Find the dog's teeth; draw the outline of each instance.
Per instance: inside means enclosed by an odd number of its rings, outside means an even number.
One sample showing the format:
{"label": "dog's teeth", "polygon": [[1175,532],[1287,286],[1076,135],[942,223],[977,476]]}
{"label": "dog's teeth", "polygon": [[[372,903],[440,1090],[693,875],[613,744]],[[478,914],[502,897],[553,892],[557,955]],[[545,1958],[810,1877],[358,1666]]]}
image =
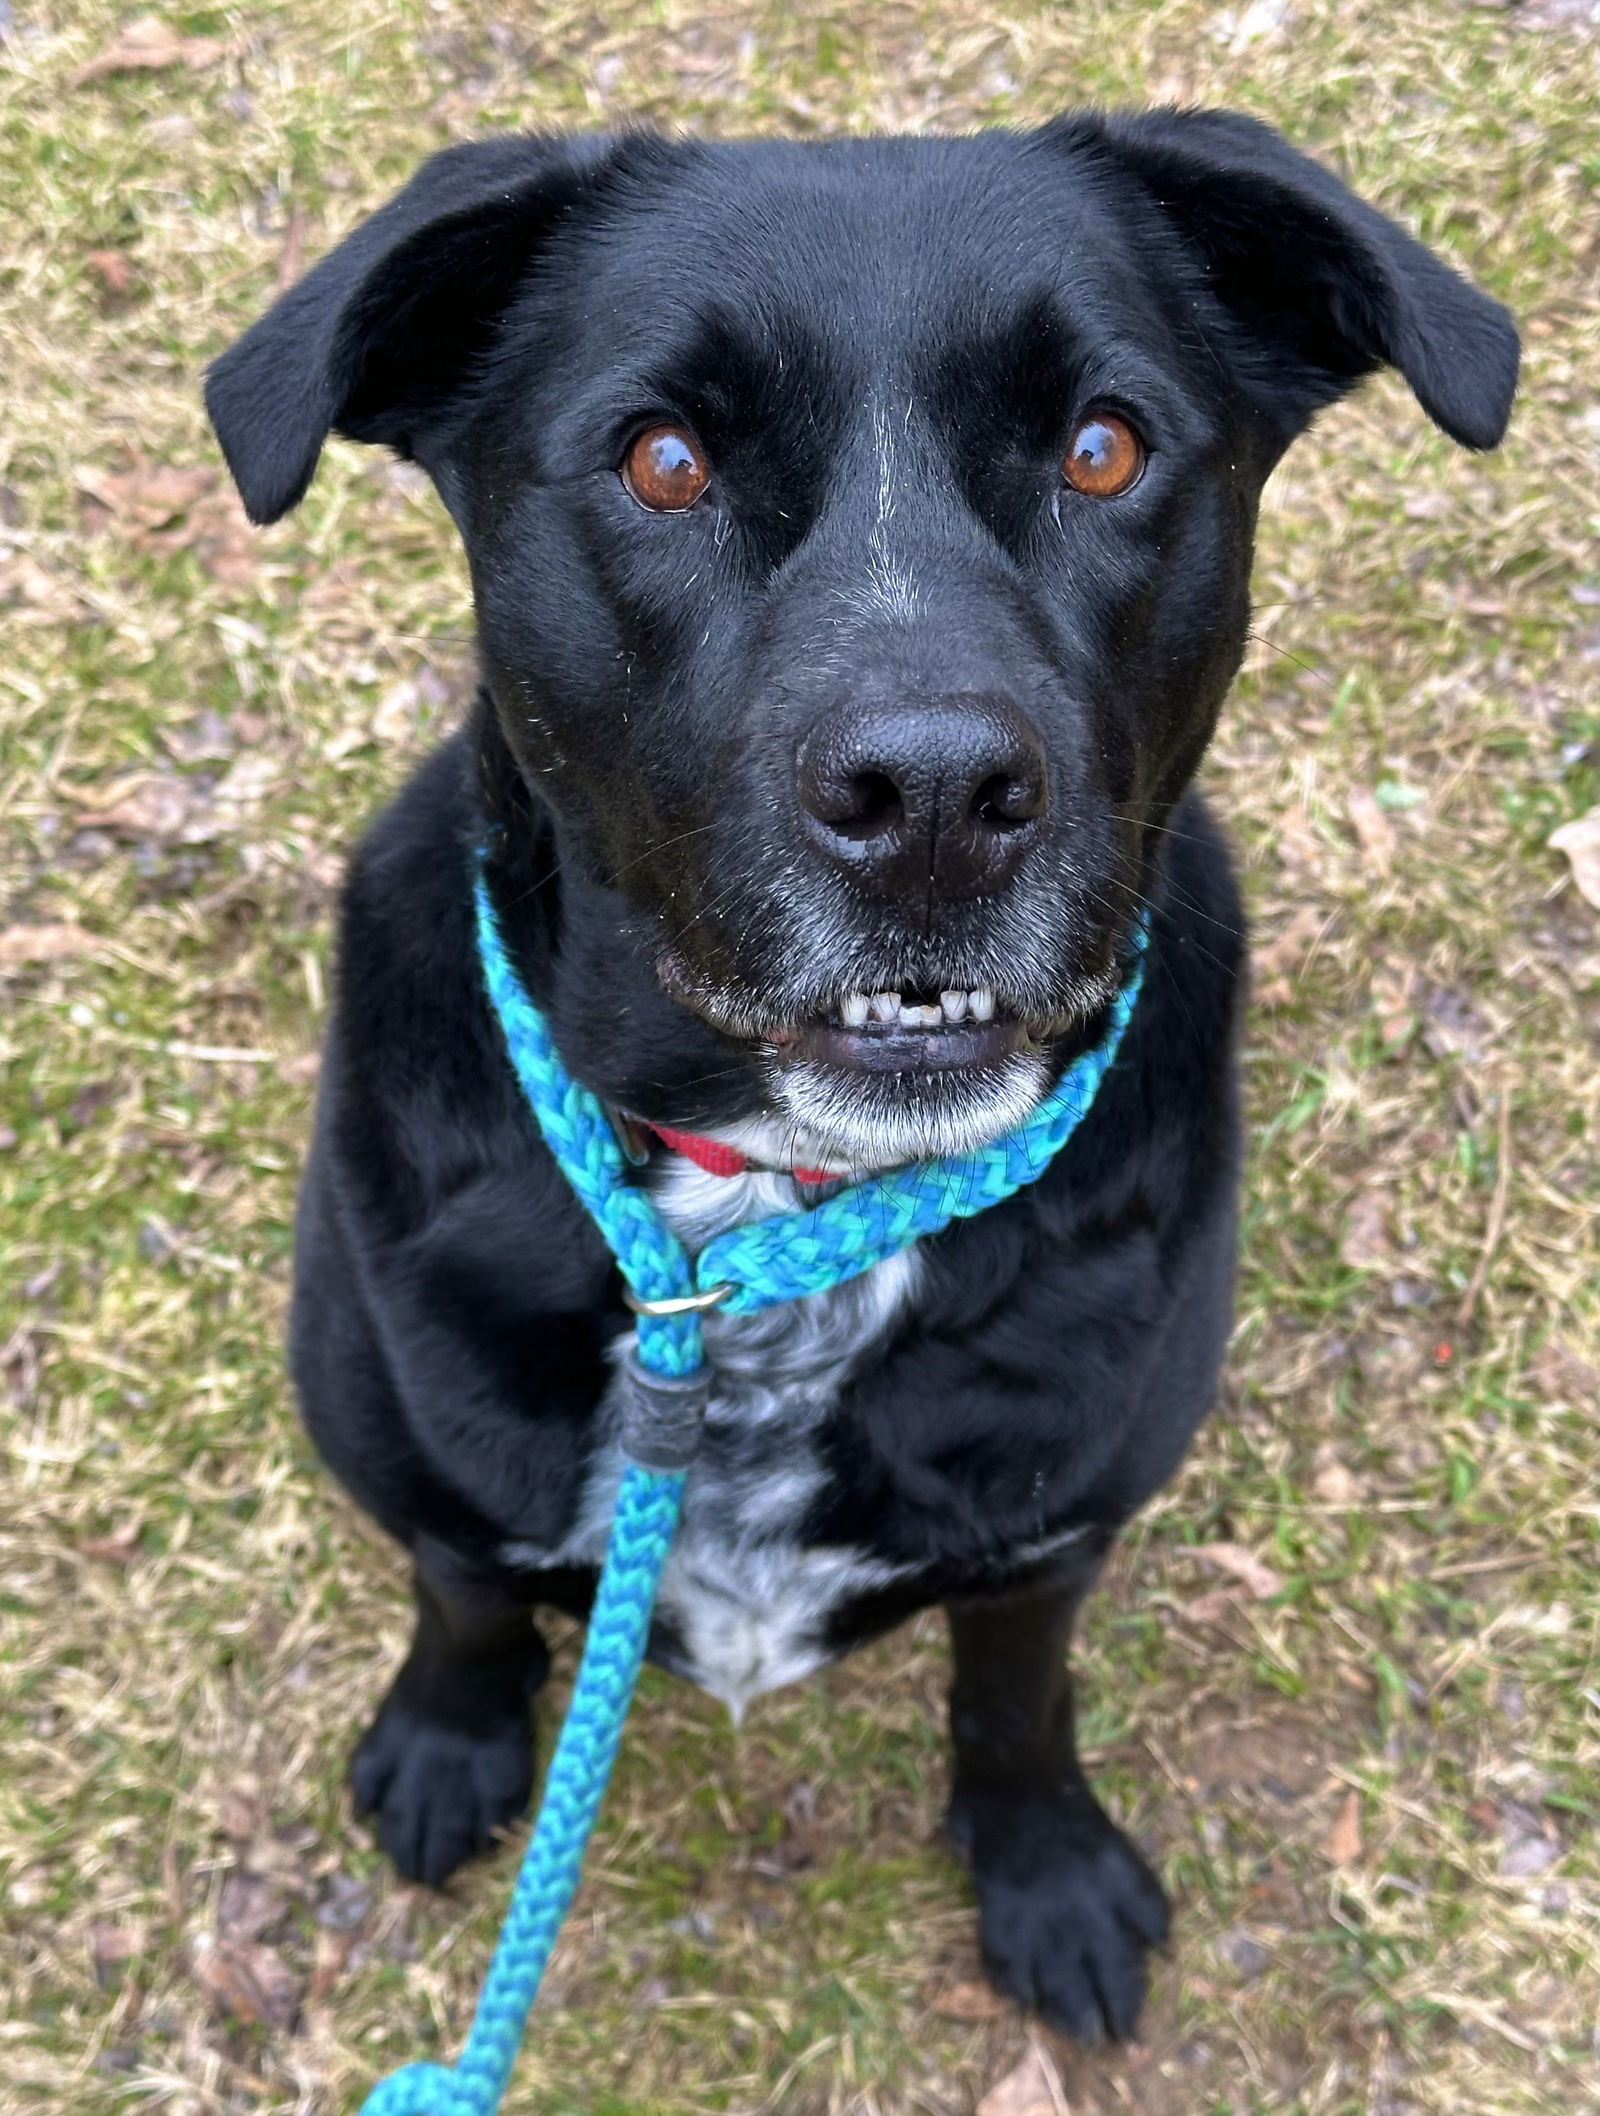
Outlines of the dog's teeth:
{"label": "dog's teeth", "polygon": [[995,998],[992,990],[988,988],[979,988],[971,993],[969,997],[970,1012],[976,1021],[986,1023],[993,1018],[995,1011]]}
{"label": "dog's teeth", "polygon": [[853,992],[845,997],[841,1005],[841,1014],[845,1026],[852,1029],[860,1029],[866,1025],[871,1009],[871,1001],[865,993]]}
{"label": "dog's teeth", "polygon": [[945,991],[940,994],[940,1006],[943,1019],[954,1024],[964,1019],[968,1011],[969,1000],[966,991]]}
{"label": "dog's teeth", "polygon": [[871,996],[870,1004],[871,1015],[880,1023],[893,1024],[899,1020],[902,1011],[898,993],[881,992]]}

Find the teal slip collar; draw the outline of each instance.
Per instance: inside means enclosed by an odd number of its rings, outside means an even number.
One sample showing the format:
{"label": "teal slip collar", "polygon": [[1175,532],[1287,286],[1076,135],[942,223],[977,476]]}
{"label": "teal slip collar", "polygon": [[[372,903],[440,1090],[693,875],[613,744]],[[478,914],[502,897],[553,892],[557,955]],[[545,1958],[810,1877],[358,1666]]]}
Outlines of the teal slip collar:
{"label": "teal slip collar", "polygon": [[566,1071],[544,1019],[507,954],[480,856],[475,885],[478,948],[486,987],[524,1095],[562,1172],[608,1244],[639,1309],[637,1363],[662,1375],[684,1377],[699,1371],[703,1361],[700,1307],[653,1313],[654,1304],[699,1297],[731,1314],[750,1314],[775,1303],[823,1292],[950,1224],[999,1203],[1040,1176],[1086,1116],[1122,1042],[1141,987],[1149,928],[1143,915],[1133,930],[1133,959],[1099,1042],[1076,1059],[1024,1123],[984,1148],[900,1168],[840,1188],[811,1207],[747,1223],[718,1234],[692,1260],[634,1175],[601,1101]]}
{"label": "teal slip collar", "polygon": [[598,1098],[571,1078],[504,947],[480,858],[475,888],[482,973],[518,1080],[552,1153],[617,1259],[638,1318],[622,1437],[626,1460],[573,1694],[548,1773],[536,1821],[466,2043],[455,2066],[410,2063],[377,2084],[363,2103],[362,2116],[493,2116],[501,2104],[551,1949],[578,1886],[585,1848],[605,1792],[649,1636],[653,1609],[680,1515],[686,1472],[698,1442],[709,1386],[701,1338],[701,1314],[714,1305],[741,1314],[832,1287],[950,1223],[1002,1200],[1039,1176],[1085,1116],[1116,1054],[1140,989],[1148,927],[1140,921],[1134,960],[1099,1044],[1080,1058],[1022,1126],[987,1148],[891,1172],[838,1191],[813,1208],[753,1222],[715,1237],[693,1261],[629,1172],[629,1163]]}

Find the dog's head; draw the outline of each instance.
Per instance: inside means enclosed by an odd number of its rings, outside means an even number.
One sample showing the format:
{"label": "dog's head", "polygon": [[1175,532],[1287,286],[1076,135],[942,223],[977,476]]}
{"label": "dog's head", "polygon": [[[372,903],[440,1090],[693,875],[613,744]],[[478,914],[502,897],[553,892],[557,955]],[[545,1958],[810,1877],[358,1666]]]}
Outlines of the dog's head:
{"label": "dog's head", "polygon": [[1315,412],[1383,363],[1400,369],[1430,417],[1467,447],[1493,446],[1508,419],[1518,352],[1507,314],[1264,127],[1225,113],[1161,112],[959,139],[708,145],[651,138],[502,140],[445,152],[316,268],[214,367],[207,402],[251,516],[271,521],[302,497],[329,429],[396,448],[429,470],[463,534],[476,587],[483,675],[507,747],[555,841],[567,888],[599,892],[620,934],[774,1108],[849,1161],[880,1162],[973,1144],[1022,1116],[1112,993],[1170,810],[1195,770],[1243,647],[1255,503],[1270,466]]}

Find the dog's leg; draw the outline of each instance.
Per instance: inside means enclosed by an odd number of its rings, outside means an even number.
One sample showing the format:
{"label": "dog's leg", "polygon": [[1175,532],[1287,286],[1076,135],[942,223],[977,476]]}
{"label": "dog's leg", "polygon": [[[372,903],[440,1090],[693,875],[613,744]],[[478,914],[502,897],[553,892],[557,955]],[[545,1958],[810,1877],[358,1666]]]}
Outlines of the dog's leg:
{"label": "dog's leg", "polygon": [[954,1653],[950,1714],[955,1763],[948,1829],[958,1848],[970,1858],[978,1902],[985,1969],[998,1987],[1082,2042],[1132,2034],[1145,1993],[1144,1952],[1167,1936],[1168,1916],[1162,1889],[1134,1847],[1099,1806],[1084,1777],[1076,1752],[1068,1651],[1075,1612],[1099,1564],[1096,1557],[1071,1581],[1025,1595],[948,1606]]}
{"label": "dog's leg", "polygon": [[532,1698],[548,1673],[549,1655],[526,1602],[504,1584],[468,1574],[437,1545],[421,1544],[415,1556],[416,1629],[410,1653],[352,1760],[351,1785],[357,1810],[374,1816],[379,1841],[404,1876],[438,1887],[461,1862],[489,1847],[495,1829],[516,1821],[527,1807],[532,1783]]}

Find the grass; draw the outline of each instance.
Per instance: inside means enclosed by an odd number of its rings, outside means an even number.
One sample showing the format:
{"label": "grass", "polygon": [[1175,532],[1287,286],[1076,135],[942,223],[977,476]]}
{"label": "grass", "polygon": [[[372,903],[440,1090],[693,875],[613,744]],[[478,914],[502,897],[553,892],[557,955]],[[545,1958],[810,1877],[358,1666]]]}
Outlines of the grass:
{"label": "grass", "polygon": [[[1261,964],[1248,1074],[1253,1144],[1239,1329],[1220,1411],[1176,1486],[1133,1534],[1088,1625],[1086,1726],[1102,1788],[1160,1858],[1180,1910],[1139,2049],[1058,2062],[1071,2109],[1169,2116],[1473,2116],[1600,2109],[1597,1608],[1600,923],[1544,840],[1600,799],[1596,35],[1579,10],[1418,4],[889,6],[799,15],[776,6],[383,4],[194,9],[169,18],[196,63],[73,81],[122,24],[114,8],[20,3],[0,63],[6,361],[0,384],[0,1448],[0,1716],[0,2111],[326,2112],[347,2107],[378,2068],[459,2038],[511,1874],[502,1858],[439,1899],[398,1889],[344,1807],[344,1754],[404,1646],[403,1568],[319,1470],[297,1428],[278,1356],[295,1171],[306,1137],[340,850],[467,694],[471,640],[465,574],[439,507],[411,474],[336,445],[302,514],[257,539],[225,498],[197,403],[202,362],[435,145],[499,127],[643,118],[719,131],[948,126],[1035,118],[1084,98],[1227,100],[1283,124],[1507,299],[1528,333],[1523,408],[1498,458],[1456,455],[1391,382],[1327,417],[1274,481],[1262,527],[1256,640],[1207,773],[1245,859]],[[940,1843],[942,1643],[926,1624],[729,1726],[707,1699],[652,1676],[511,2108],[529,2112],[967,2112],[1024,2051],[1026,2024],[975,1999],[972,1915]],[[1239,1543],[1272,1570],[1258,1598],[1195,1546]]]}

